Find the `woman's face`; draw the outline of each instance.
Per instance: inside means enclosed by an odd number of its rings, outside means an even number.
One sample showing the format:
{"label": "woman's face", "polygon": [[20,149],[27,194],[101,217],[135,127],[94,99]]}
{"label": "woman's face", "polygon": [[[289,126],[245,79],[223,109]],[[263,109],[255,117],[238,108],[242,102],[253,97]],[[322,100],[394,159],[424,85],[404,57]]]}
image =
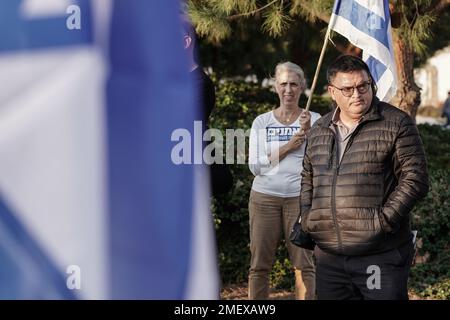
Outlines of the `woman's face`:
{"label": "woman's face", "polygon": [[300,85],[300,80],[297,74],[294,72],[286,70],[282,70],[276,75],[276,79],[275,88],[280,100],[280,105],[289,106],[298,106],[298,101],[303,89]]}

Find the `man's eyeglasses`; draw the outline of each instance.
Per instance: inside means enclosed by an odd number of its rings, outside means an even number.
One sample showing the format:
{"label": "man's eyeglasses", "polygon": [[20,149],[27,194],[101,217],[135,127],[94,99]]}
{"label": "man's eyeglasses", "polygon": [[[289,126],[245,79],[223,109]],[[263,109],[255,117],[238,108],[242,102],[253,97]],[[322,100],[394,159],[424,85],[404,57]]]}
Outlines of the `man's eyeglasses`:
{"label": "man's eyeglasses", "polygon": [[358,93],[363,94],[367,93],[371,85],[371,81],[367,81],[357,86],[351,87],[346,87],[340,88],[330,84],[329,85],[341,91],[342,94],[346,97],[350,97],[353,95],[355,87],[357,89]]}

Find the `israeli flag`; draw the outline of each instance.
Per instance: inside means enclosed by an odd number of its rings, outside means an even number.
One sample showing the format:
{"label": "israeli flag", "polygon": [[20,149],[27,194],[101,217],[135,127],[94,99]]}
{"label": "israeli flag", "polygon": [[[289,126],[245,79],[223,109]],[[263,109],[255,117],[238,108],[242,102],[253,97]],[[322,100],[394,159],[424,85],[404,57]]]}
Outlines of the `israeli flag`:
{"label": "israeli flag", "polygon": [[187,72],[187,60],[184,54],[178,1],[116,0],[9,0],[0,2],[0,169],[0,299],[217,299],[219,290],[214,231],[209,206],[208,176],[201,165],[174,165],[171,159],[171,134],[177,127],[192,131],[199,107],[194,103],[196,92]]}
{"label": "israeli flag", "polygon": [[331,29],[346,37],[352,44],[362,49],[363,53],[362,58],[368,65],[378,88],[377,96],[380,100],[388,102],[395,95],[397,86],[396,67],[392,42],[392,35],[391,24],[388,0],[336,0],[334,6],[330,22]]}

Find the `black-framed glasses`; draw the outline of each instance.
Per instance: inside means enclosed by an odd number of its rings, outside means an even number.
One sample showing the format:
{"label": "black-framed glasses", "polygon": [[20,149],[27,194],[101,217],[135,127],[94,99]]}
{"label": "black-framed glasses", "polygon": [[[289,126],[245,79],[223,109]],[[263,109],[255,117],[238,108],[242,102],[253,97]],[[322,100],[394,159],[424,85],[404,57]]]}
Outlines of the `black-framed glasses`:
{"label": "black-framed glasses", "polygon": [[358,93],[363,94],[367,93],[371,85],[371,81],[367,81],[357,86],[350,87],[346,87],[340,88],[331,84],[328,84],[331,86],[341,91],[342,94],[346,97],[350,97],[353,95],[355,88],[357,89]]}

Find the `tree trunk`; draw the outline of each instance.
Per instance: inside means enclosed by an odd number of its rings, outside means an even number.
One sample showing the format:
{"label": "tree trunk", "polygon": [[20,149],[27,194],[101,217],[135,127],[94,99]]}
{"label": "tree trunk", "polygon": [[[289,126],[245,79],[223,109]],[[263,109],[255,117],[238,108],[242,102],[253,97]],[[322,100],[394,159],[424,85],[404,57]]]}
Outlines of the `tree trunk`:
{"label": "tree trunk", "polygon": [[394,34],[393,42],[394,42],[395,57],[397,68],[397,94],[392,98],[391,103],[395,106],[409,114],[414,120],[421,101],[420,89],[415,82],[414,77],[414,69],[413,65],[414,59],[414,52],[408,43]]}

